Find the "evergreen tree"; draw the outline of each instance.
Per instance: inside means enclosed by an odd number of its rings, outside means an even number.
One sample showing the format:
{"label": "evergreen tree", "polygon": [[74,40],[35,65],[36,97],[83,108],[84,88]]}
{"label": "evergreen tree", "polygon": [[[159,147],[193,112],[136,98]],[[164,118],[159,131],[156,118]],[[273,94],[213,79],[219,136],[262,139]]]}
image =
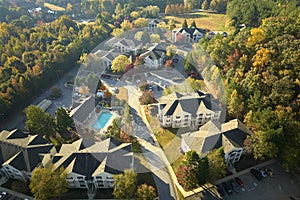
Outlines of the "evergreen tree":
{"label": "evergreen tree", "polygon": [[182,24],[182,28],[186,29],[187,28],[188,28],[187,20],[185,19],[183,23]]}
{"label": "evergreen tree", "polygon": [[193,20],[190,26],[192,28],[193,27],[197,28],[197,26],[195,20]]}

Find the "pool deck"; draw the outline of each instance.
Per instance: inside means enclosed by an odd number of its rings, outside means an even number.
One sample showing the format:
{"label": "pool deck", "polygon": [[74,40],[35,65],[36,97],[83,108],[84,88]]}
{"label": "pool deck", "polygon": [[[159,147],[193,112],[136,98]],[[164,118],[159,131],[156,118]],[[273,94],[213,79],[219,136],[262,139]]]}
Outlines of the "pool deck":
{"label": "pool deck", "polygon": [[[106,133],[108,128],[112,123],[115,118],[119,117],[119,116],[116,111],[110,111],[105,109],[101,109],[99,113],[97,113],[97,115],[96,120],[93,120],[90,124],[89,122],[89,127],[93,129],[95,131],[95,135],[99,135],[104,134]],[[102,129],[96,129],[93,127],[96,122],[98,118],[103,112],[108,112],[112,114],[112,115],[105,125]]]}

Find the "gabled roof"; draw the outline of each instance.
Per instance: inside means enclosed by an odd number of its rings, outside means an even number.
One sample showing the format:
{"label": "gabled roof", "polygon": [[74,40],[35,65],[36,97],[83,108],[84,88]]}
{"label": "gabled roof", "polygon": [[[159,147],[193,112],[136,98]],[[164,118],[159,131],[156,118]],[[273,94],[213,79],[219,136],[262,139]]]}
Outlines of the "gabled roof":
{"label": "gabled roof", "polygon": [[1,164],[5,164],[10,165],[15,168],[19,170],[24,170],[30,172],[40,164],[42,160],[45,153],[49,153],[54,146],[54,145],[50,143],[45,139],[39,135],[29,135],[19,130],[8,131],[4,130],[0,134],[0,140],[2,141],[0,145],[0,158]]}
{"label": "gabled roof", "polygon": [[148,24],[151,23],[159,24],[161,21],[162,20],[156,19],[148,19]]}
{"label": "gabled roof", "polygon": [[135,39],[127,39],[125,38],[121,40],[117,43],[119,43],[123,45],[130,48],[139,48],[142,44],[141,42]]}
{"label": "gabled roof", "polygon": [[226,153],[231,151],[235,148],[243,148],[244,141],[248,135],[252,134],[246,126],[241,122],[237,119],[235,119],[223,124],[218,123],[220,122],[210,121],[208,122],[198,129],[200,130],[194,132],[183,134],[182,138],[189,147],[199,153],[206,153],[214,149],[218,148],[222,146],[224,147],[224,152]]}
{"label": "gabled roof", "polygon": [[218,105],[210,94],[205,94],[201,96],[199,95],[200,93],[195,92],[190,94],[184,95],[177,93],[174,92],[169,95],[160,98],[159,102],[163,102],[161,103],[164,104],[162,112],[166,115],[179,115],[183,112],[190,114],[194,116],[202,110],[204,109],[208,109],[214,111],[220,111],[221,109],[219,105]]}
{"label": "gabled roof", "polygon": [[147,51],[146,51],[139,56],[144,59],[148,57],[149,59],[154,60],[158,60],[163,56],[164,56],[166,52],[165,48],[166,50],[166,45],[164,43],[160,43],[156,44],[148,48]]}
{"label": "gabled roof", "polygon": [[189,33],[191,35],[195,34],[199,32],[202,34],[206,34],[206,30],[199,28],[195,27],[187,28],[182,28],[184,27],[180,28],[176,30],[173,31],[177,34],[178,33],[188,32],[186,33]]}
{"label": "gabled roof", "polygon": [[[119,141],[109,138],[99,142],[95,142],[92,144],[85,145],[85,140],[81,139],[70,144],[63,144],[59,152],[53,156],[52,162],[54,165],[54,169],[60,168],[62,165],[68,172],[68,173],[72,172],[86,177],[86,179],[91,180],[93,176],[105,172],[112,174],[122,173],[124,170],[132,167],[133,155],[131,148],[131,143],[122,143]],[[45,157],[45,159],[52,159],[49,157]],[[77,148],[80,147],[85,146],[84,148]],[[47,161],[42,163],[48,163]],[[73,148],[70,146],[74,146]]]}
{"label": "gabled roof", "polygon": [[82,103],[71,111],[69,115],[75,119],[80,122],[84,122],[84,121],[95,108],[95,98],[93,96],[89,96],[89,97],[85,99]]}

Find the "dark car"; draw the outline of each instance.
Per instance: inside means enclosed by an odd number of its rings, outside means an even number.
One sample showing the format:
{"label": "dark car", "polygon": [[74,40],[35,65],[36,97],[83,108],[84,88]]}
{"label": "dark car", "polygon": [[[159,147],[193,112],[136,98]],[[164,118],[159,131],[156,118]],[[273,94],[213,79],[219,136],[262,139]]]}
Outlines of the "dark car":
{"label": "dark car", "polygon": [[241,179],[237,177],[236,176],[235,180],[237,184],[241,187],[245,186],[244,185]]}
{"label": "dark car", "polygon": [[261,181],[263,178],[262,174],[257,170],[255,169],[251,169],[250,171],[257,180]]}
{"label": "dark car", "polygon": [[216,185],[216,188],[221,197],[222,197],[226,194],[225,193],[221,186],[220,185]]}
{"label": "dark car", "polygon": [[223,183],[222,184],[222,185],[228,195],[232,194],[232,190],[230,186],[225,182]]}
{"label": "dark car", "polygon": [[174,63],[178,63],[179,59],[177,58],[173,58],[172,61]]}
{"label": "dark car", "polygon": [[239,193],[239,187],[235,181],[233,180],[231,180],[230,183],[231,186],[236,193]]}

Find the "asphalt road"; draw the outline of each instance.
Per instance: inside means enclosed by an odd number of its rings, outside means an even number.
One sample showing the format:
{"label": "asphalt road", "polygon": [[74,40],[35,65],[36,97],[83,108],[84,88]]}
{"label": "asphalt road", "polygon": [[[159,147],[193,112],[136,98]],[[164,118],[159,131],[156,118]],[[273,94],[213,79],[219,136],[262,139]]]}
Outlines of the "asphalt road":
{"label": "asphalt road", "polygon": [[146,167],[153,173],[155,182],[158,190],[159,198],[165,200],[171,200],[176,198],[175,190],[173,186],[172,181],[167,169],[165,168],[167,159],[163,159],[165,156],[163,152],[159,146],[155,143],[153,139],[150,131],[146,125],[143,121],[141,117],[140,105],[137,98],[142,94],[135,89],[132,85],[131,87],[127,87],[129,91],[128,93],[131,94],[128,98],[129,100],[128,104],[130,105],[133,118],[135,124],[134,129],[135,127],[134,134],[139,140],[143,154],[148,164]]}

